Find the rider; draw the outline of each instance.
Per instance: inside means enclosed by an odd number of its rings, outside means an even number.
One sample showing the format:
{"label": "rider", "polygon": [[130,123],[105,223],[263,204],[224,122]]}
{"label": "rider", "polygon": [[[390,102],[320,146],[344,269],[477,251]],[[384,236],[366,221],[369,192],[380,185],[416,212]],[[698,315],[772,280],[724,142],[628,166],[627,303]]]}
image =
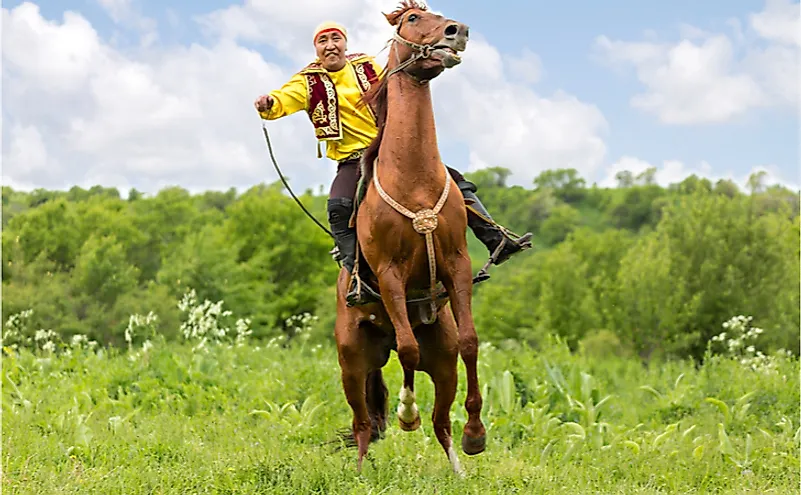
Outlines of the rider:
{"label": "rider", "polygon": [[[326,141],[326,156],[338,163],[337,172],[330,189],[327,205],[328,219],[344,266],[352,273],[355,258],[356,242],[355,229],[349,227],[360,170],[359,159],[378,133],[374,117],[369,106],[360,104],[360,98],[382,75],[382,69],[371,56],[359,53],[347,54],[347,30],[340,23],[324,22],[315,29],[313,39],[317,59],[297,73],[279,89],[257,98],[254,104],[261,117],[266,120],[274,120],[302,110],[306,111],[313,125],[318,142],[318,158],[321,158],[320,141]],[[492,262],[498,266],[516,252],[531,247],[531,232],[516,239],[510,238],[506,231],[496,225],[476,195],[476,186],[455,169],[448,167],[449,172],[468,203],[468,225],[492,255],[503,241],[503,246]],[[347,297],[351,305],[369,302],[358,298],[353,281]]]}

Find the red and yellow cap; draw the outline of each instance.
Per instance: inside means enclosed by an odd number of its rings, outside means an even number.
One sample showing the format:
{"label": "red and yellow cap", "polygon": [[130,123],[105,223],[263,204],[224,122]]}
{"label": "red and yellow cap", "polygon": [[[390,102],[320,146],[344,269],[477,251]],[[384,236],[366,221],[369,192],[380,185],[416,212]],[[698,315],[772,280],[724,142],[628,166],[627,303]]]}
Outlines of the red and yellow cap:
{"label": "red and yellow cap", "polygon": [[317,37],[324,32],[337,31],[347,40],[347,31],[344,26],[338,23],[331,21],[326,21],[317,26],[314,32],[313,40],[316,44]]}

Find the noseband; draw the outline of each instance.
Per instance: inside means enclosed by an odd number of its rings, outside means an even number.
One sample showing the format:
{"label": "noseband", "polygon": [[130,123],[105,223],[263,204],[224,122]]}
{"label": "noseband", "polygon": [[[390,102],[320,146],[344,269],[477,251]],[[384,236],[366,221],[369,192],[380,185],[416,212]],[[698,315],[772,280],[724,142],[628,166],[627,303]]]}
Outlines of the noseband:
{"label": "noseband", "polygon": [[410,48],[414,52],[409,58],[401,63],[397,50],[395,52],[396,60],[399,64],[389,72],[386,76],[386,79],[398,72],[403,71],[410,77],[419,83],[424,84],[429,81],[420,79],[406,70],[408,67],[416,62],[430,57],[434,50],[434,46],[429,44],[423,45],[418,44],[405,39],[399,33],[401,25],[400,23],[393,35],[392,41],[400,43]]}

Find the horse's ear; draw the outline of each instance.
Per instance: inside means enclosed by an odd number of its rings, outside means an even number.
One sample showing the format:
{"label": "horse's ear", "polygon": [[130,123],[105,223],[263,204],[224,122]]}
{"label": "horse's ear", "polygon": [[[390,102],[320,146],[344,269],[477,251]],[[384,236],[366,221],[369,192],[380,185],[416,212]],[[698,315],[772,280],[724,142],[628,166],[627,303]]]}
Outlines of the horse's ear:
{"label": "horse's ear", "polygon": [[391,26],[395,26],[398,22],[398,21],[401,16],[402,12],[392,12],[394,13],[387,14],[383,14],[386,19]]}

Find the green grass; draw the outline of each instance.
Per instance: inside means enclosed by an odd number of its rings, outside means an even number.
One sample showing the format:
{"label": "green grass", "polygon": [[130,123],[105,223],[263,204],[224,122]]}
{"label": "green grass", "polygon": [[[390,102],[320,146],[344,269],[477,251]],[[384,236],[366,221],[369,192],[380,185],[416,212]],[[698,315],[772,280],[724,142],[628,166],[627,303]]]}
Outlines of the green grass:
{"label": "green grass", "polygon": [[[341,493],[459,493],[628,493],[799,493],[799,361],[780,359],[775,374],[756,373],[727,358],[697,366],[674,362],[645,367],[633,360],[591,358],[572,354],[556,343],[539,350],[481,348],[479,372],[485,400],[482,416],[488,429],[487,452],[475,457],[460,456],[467,478],[455,478],[430,426],[433,389],[427,375],[418,374],[416,385],[423,426],[413,434],[400,431],[394,418],[402,376],[395,354],[384,371],[390,392],[391,422],[384,439],[372,445],[362,473],[357,475],[355,450],[336,451],[331,442],[339,429],[350,424],[350,412],[341,390],[336,353],[331,346],[213,348],[207,353],[193,353],[189,345],[158,343],[146,353],[75,351],[72,356],[6,352],[3,357],[3,493],[47,494],[88,493],[116,494]],[[460,385],[452,415],[457,446],[466,415],[463,408],[465,380],[460,361]]]}

